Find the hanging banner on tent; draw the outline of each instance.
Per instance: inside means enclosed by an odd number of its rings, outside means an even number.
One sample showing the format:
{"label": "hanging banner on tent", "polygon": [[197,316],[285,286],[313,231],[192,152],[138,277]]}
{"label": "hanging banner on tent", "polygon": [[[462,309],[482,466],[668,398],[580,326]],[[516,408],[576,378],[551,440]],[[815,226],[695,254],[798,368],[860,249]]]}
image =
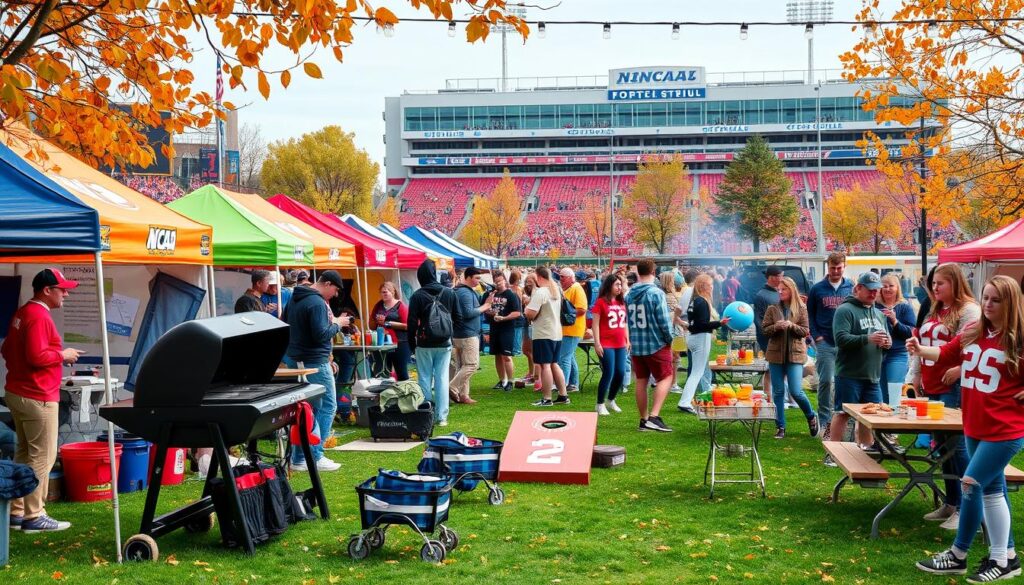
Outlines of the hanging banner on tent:
{"label": "hanging banner on tent", "polygon": [[[64,340],[66,344],[99,344],[101,340],[99,308],[96,303],[97,285],[95,267],[86,265],[64,265],[61,270],[68,279],[77,281],[80,285],[64,300],[61,315],[63,319],[63,328]],[[105,278],[105,291],[108,296],[105,300],[109,301],[109,296],[112,289],[112,279]]]}

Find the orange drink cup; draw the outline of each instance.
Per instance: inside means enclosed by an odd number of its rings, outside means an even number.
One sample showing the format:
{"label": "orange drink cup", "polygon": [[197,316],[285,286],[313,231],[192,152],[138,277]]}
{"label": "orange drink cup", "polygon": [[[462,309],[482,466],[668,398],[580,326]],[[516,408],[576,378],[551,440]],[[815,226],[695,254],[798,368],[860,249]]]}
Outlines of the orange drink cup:
{"label": "orange drink cup", "polygon": [[923,399],[916,399],[915,403],[916,407],[916,413],[919,418],[924,418],[928,416],[928,406],[929,400]]}
{"label": "orange drink cup", "polygon": [[928,418],[935,420],[942,420],[944,415],[944,403],[940,401],[928,401],[927,406]]}
{"label": "orange drink cup", "polygon": [[717,365],[722,366],[726,365],[726,359],[727,355],[721,354],[716,357],[716,359]]}

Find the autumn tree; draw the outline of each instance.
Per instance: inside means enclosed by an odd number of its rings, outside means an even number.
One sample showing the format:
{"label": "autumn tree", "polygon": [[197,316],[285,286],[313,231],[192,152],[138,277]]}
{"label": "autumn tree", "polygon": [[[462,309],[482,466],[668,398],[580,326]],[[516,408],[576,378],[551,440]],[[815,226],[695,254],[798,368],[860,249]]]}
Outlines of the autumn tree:
{"label": "autumn tree", "polygon": [[669,161],[653,160],[641,163],[632,190],[625,194],[621,214],[625,220],[635,226],[635,240],[656,250],[658,254],[665,254],[669,244],[673,238],[684,233],[688,226],[689,214],[687,202],[692,190],[692,182],[681,156],[675,155]]}
{"label": "autumn tree", "polygon": [[862,205],[858,198],[860,194],[853,191],[838,191],[830,199],[825,201],[824,214],[824,227],[826,232],[832,240],[842,245],[845,251],[852,251],[853,247],[869,239],[872,235],[869,212],[866,206]]}
{"label": "autumn tree", "polygon": [[505,257],[513,245],[517,243],[525,232],[526,224],[522,217],[523,198],[509,172],[505,170],[504,175],[492,192],[475,198],[471,215],[460,236],[461,241],[472,247],[497,257]]}
{"label": "autumn tree", "polygon": [[[1024,169],[1021,139],[1024,135],[1024,86],[1021,82],[1024,63],[1024,23],[1018,18],[1024,5],[1016,0],[1000,0],[992,2],[905,0],[881,8],[875,0],[862,0],[862,9],[857,15],[864,38],[842,56],[845,79],[861,85],[865,109],[874,112],[876,122],[907,127],[911,144],[901,149],[900,157],[890,157],[878,135],[868,134],[865,145],[879,150],[878,169],[893,175],[906,174],[917,190],[924,190],[920,205],[944,224],[967,212],[981,213],[993,220],[1019,216],[1024,207]],[[974,203],[963,190],[949,185],[972,183]],[[926,172],[922,175],[916,163],[922,152],[937,155],[925,157]],[[875,24],[881,21],[897,21],[901,24]]]}
{"label": "autumn tree", "polygon": [[599,258],[605,242],[610,240],[611,234],[611,215],[608,198],[601,195],[592,195],[585,198],[582,217],[583,226],[590,239],[595,242],[594,252]]}
{"label": "autumn tree", "polygon": [[[24,127],[10,122],[31,122],[32,131],[77,154],[93,166],[150,165],[156,153],[145,137],[146,129],[161,127],[172,133],[207,126],[218,113],[213,96],[197,89],[197,73],[189,68],[198,49],[208,49],[220,56],[229,87],[254,85],[265,99],[271,94],[271,79],[287,89],[295,69],[317,79],[323,76],[317,62],[325,54],[340,62],[365,20],[382,27],[394,27],[399,19],[385,6],[375,6],[368,0],[230,0],[20,0],[0,3],[0,126],[16,132],[12,139],[33,140]],[[428,10],[434,19],[452,21],[457,6],[470,12],[465,29],[467,42],[485,40],[493,24],[507,24],[525,37],[529,32],[525,22],[506,13],[506,0],[395,0],[394,4]],[[271,51],[282,48],[295,54],[291,64],[279,70],[264,63]],[[45,158],[41,145],[32,147],[36,158]],[[131,108],[119,109],[117,103],[129,103]]]}
{"label": "autumn tree", "polygon": [[785,175],[783,162],[779,160],[762,136],[754,136],[726,167],[726,172],[715,199],[714,217],[719,224],[731,227],[741,236],[751,239],[755,253],[759,251],[761,242],[780,236],[794,234],[799,217],[799,210],[794,196],[790,192],[793,184]]}
{"label": "autumn tree", "polygon": [[261,128],[258,124],[246,123],[240,127],[238,135],[239,163],[239,185],[253,189],[258,188],[262,165],[267,155],[267,143],[262,134]]}
{"label": "autumn tree", "polygon": [[320,211],[335,214],[351,213],[360,217],[370,217],[372,209],[372,195],[379,173],[379,165],[363,150],[356,147],[353,133],[345,133],[339,126],[327,126],[321,130],[283,141],[274,142],[268,148],[268,154],[261,171],[261,184],[265,193],[282,193],[294,197]]}
{"label": "autumn tree", "polygon": [[392,226],[398,226],[400,223],[400,216],[396,197],[387,196],[374,210],[372,215],[373,223],[379,225],[385,223]]}

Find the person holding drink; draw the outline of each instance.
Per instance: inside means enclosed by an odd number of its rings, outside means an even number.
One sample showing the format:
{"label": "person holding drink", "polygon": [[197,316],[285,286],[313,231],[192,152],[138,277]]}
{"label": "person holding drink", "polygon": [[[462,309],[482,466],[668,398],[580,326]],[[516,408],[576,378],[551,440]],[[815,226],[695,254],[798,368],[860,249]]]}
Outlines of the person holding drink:
{"label": "person holding drink", "polygon": [[892,345],[884,354],[880,384],[883,400],[894,408],[900,403],[902,385],[908,373],[909,361],[905,343],[912,334],[915,326],[915,317],[913,309],[903,297],[899,279],[893,272],[881,277],[882,286],[876,306],[886,318],[892,338]]}
{"label": "person holding drink", "polygon": [[969,548],[983,521],[987,529],[989,554],[966,580],[970,583],[983,583],[1021,575],[1021,564],[1014,550],[1004,470],[1024,445],[1024,374],[1021,367],[1024,315],[1020,285],[1010,277],[999,275],[987,281],[983,290],[980,319],[966,326],[963,331],[940,346],[928,345],[924,339],[911,338],[906,342],[909,353],[940,368],[958,368],[963,412],[963,431],[969,460],[960,482],[961,496],[956,536],[950,548],[915,564],[919,570],[934,574],[966,574]]}

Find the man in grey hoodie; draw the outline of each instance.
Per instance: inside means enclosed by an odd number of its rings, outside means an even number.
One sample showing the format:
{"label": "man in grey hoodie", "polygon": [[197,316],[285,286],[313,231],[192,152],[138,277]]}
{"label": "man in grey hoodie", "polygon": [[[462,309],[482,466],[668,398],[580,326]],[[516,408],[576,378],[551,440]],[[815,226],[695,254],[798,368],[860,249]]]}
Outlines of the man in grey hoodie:
{"label": "man in grey hoodie", "polygon": [[[842,440],[841,434],[850,417],[843,410],[843,403],[878,403],[883,400],[879,383],[884,352],[891,346],[892,341],[888,329],[888,321],[875,304],[882,285],[879,275],[867,271],[859,277],[850,297],[836,309],[832,327],[837,349],[834,412],[831,425],[836,432],[831,434],[832,440]],[[879,449],[873,443],[870,430],[858,425],[856,433],[858,441],[865,450]]]}

